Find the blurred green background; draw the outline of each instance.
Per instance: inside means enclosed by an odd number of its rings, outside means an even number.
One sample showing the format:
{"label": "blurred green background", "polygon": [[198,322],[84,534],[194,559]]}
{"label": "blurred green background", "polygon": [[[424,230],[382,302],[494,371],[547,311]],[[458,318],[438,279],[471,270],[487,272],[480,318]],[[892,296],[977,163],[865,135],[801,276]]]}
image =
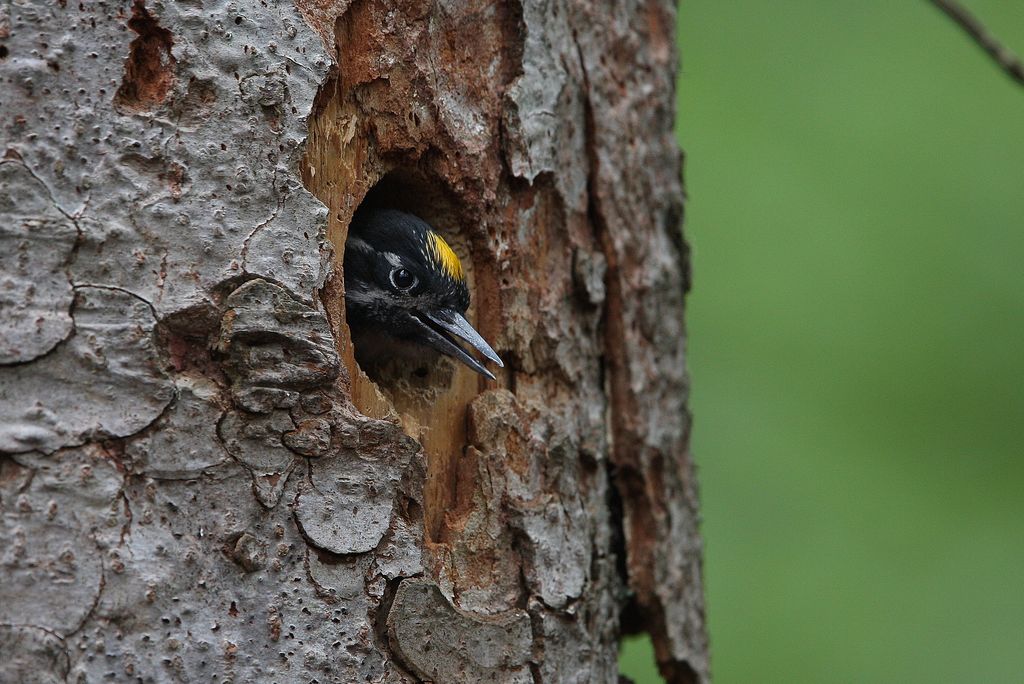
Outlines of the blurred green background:
{"label": "blurred green background", "polygon": [[[687,236],[694,249],[695,282],[688,309],[695,453],[701,482],[707,599],[714,677],[719,684],[771,682],[1024,682],[1024,94],[955,25],[926,2],[681,0],[678,137],[686,153]],[[1024,1],[963,0],[1007,44],[1024,53]],[[633,639],[623,647],[622,670],[639,684],[659,682],[648,641]]]}

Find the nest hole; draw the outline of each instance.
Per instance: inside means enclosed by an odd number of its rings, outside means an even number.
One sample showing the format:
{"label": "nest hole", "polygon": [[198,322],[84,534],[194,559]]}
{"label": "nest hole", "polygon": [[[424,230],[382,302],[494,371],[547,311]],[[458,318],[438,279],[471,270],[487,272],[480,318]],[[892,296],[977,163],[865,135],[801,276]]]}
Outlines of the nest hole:
{"label": "nest hole", "polygon": [[[423,348],[415,356],[383,353],[378,347],[380,340],[363,334],[357,322],[346,320],[350,329],[356,363],[361,371],[400,409],[413,405],[428,406],[453,389],[462,375],[475,376],[474,372],[448,357]],[[446,241],[462,262],[471,294],[473,290],[473,271],[469,243],[461,228],[465,221],[454,198],[441,182],[420,171],[403,169],[389,172],[370,189],[356,211],[373,208],[401,210],[416,216],[424,221]],[[472,322],[475,318],[473,295],[467,316]]]}

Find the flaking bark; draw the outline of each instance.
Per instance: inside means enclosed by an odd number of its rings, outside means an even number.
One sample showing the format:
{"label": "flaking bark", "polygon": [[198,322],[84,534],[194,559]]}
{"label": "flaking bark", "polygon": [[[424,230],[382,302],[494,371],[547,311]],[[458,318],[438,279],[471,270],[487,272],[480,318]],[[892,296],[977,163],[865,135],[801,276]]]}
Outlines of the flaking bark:
{"label": "flaking bark", "polygon": [[[0,621],[0,681],[440,681],[615,682],[618,638],[626,631],[650,631],[663,674],[672,682],[707,682],[696,490],[689,453],[682,315],[689,268],[681,234],[680,157],[673,138],[674,9],[670,1],[595,3],[567,0],[520,3],[341,0],[69,3],[29,0],[0,5]],[[474,300],[470,316],[507,363],[493,384],[442,364],[415,383],[372,381],[356,366],[345,321],[340,267],[348,220],[361,201],[403,205],[432,222],[450,240],[469,271]]]}

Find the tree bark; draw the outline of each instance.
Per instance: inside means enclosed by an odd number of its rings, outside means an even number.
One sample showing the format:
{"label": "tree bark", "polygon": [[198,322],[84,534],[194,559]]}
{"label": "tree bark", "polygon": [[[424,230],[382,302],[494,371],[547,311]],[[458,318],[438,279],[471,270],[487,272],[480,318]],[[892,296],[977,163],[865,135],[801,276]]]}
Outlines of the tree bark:
{"label": "tree bark", "polygon": [[[675,11],[670,0],[622,3],[335,0],[64,2],[21,0],[0,5],[0,245],[0,680],[5,681],[615,682],[620,635],[650,631],[662,673],[672,682],[708,682],[695,481],[688,449],[683,311],[689,264],[681,233],[680,155],[674,141]],[[449,364],[370,379],[356,365],[345,320],[341,265],[348,221],[363,201],[405,207],[432,223],[454,246],[468,270],[474,302],[469,317],[506,360],[506,370],[492,383]]]}

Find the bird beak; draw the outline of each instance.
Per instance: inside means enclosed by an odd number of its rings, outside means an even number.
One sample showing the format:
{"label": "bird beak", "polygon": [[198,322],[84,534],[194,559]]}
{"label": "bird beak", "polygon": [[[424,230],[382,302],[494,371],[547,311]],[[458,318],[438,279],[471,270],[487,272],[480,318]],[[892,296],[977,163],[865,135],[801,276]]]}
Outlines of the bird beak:
{"label": "bird beak", "polygon": [[452,338],[453,336],[466,342],[499,367],[503,367],[503,363],[496,353],[462,315],[452,309],[442,309],[434,312],[415,312],[414,318],[420,323],[424,331],[427,343],[442,353],[454,357],[477,372],[493,380],[495,376],[489,371]]}

